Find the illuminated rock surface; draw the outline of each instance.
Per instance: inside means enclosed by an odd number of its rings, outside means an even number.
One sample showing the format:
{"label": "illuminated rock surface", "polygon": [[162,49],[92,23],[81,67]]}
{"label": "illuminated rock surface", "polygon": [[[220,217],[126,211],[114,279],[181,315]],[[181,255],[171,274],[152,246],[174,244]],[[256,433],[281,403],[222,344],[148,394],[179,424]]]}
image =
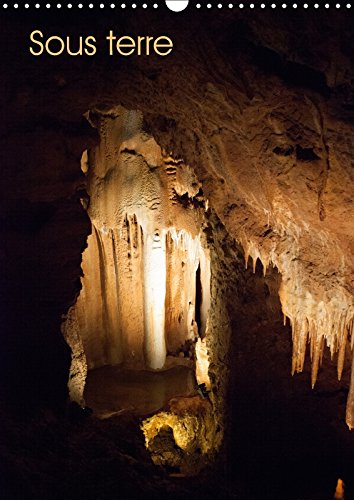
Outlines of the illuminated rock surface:
{"label": "illuminated rock surface", "polygon": [[[63,331],[74,352],[73,363],[80,359],[91,369],[107,365],[125,364],[135,368],[163,369],[167,353],[179,355],[189,343],[191,348],[200,336],[205,338],[210,304],[210,262],[200,240],[204,220],[205,202],[197,179],[189,167],[164,157],[156,142],[141,130],[141,117],[139,113],[118,108],[115,113],[98,118],[102,142],[98,148],[90,152],[84,167],[89,198],[88,213],[93,226],[83,257],[82,289],[76,303],[70,311],[68,323],[63,325]],[[77,385],[75,374],[70,380],[70,385]],[[84,367],[77,372],[80,380]],[[208,362],[206,352],[202,363]],[[78,335],[80,342],[75,343]]]}
{"label": "illuminated rock surface", "polygon": [[[82,289],[61,329],[72,350],[72,363],[68,384],[71,399],[81,405],[89,404],[100,419],[127,411],[134,414],[145,415],[161,410],[173,397],[195,395],[197,384],[205,384],[205,390],[211,390],[208,347],[218,332],[217,325],[209,330],[209,316],[212,312],[210,253],[203,228],[206,224],[207,202],[204,198],[200,183],[191,169],[182,162],[166,157],[153,139],[142,131],[142,117],[140,113],[118,107],[109,113],[92,112],[87,117],[99,130],[101,141],[98,147],[82,157],[82,169],[86,176],[89,204],[84,203],[93,226],[82,261]],[[207,393],[201,392],[199,405],[188,406],[188,418],[174,413],[168,415],[169,426],[180,436],[183,428],[188,427],[184,440],[192,443],[181,447],[177,438],[176,444],[183,464],[186,455],[198,463],[198,453],[211,456],[222,443],[222,408],[208,401],[206,418],[199,407]],[[176,466],[176,459],[169,453],[163,460],[165,465]],[[158,424],[153,437],[156,446],[156,437],[166,425]],[[87,370],[95,370],[89,374],[88,385],[85,390]],[[215,427],[219,427],[219,437],[215,438]],[[160,370],[155,373],[143,369]],[[148,450],[151,440],[146,439]],[[113,368],[120,364],[124,369]]]}
{"label": "illuminated rock surface", "polygon": [[175,467],[186,473],[197,473],[207,462],[207,457],[220,447],[221,436],[218,432],[217,424],[213,414],[213,407],[209,400],[204,400],[197,396],[193,398],[182,398],[171,400],[169,411],[158,413],[143,422],[142,427],[145,437],[146,448],[151,452],[153,462],[157,465],[166,465]]}

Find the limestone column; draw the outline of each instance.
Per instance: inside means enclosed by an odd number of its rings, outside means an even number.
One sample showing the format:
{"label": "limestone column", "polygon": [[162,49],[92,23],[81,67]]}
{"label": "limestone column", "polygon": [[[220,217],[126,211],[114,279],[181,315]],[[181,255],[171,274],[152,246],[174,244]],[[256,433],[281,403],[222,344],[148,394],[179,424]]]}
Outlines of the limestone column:
{"label": "limestone column", "polygon": [[155,232],[153,236],[144,233],[144,321],[145,331],[144,346],[145,362],[148,367],[154,369],[160,369],[165,365],[166,356],[165,327],[165,307],[166,285],[166,238],[164,234],[160,237],[159,233]]}

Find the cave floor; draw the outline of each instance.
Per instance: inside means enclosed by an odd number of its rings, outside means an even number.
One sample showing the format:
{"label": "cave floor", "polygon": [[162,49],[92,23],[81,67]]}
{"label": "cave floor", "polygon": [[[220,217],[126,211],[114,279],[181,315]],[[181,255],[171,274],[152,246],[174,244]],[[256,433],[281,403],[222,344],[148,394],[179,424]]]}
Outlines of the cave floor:
{"label": "cave floor", "polygon": [[176,397],[188,397],[197,394],[194,370],[186,366],[177,365],[161,371],[133,370],[117,366],[106,366],[89,371],[86,384],[84,397],[87,405],[93,410],[95,416],[99,418],[107,418],[125,413],[129,413],[139,416],[146,416],[159,411],[166,406],[169,400]]}

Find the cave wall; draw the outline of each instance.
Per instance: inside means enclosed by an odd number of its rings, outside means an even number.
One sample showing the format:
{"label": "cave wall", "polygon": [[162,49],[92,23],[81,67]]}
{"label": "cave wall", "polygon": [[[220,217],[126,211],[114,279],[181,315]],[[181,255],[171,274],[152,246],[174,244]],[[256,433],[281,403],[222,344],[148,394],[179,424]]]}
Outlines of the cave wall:
{"label": "cave wall", "polygon": [[[108,365],[124,364],[135,369],[147,368],[158,369],[165,367],[167,355],[194,358],[194,348],[198,340],[197,362],[198,380],[207,379],[207,352],[200,339],[206,336],[210,301],[210,261],[208,249],[203,247],[200,237],[206,209],[200,183],[191,168],[163,153],[152,137],[142,130],[142,118],[139,112],[118,107],[109,113],[89,112],[87,117],[91,124],[99,129],[100,144],[83,154],[82,169],[85,173],[87,182],[87,198],[82,200],[93,227],[82,260],[82,289],[62,326],[64,336],[72,349],[72,364],[69,380],[70,397],[82,404],[86,370]],[[199,355],[204,357],[201,366]]]}
{"label": "cave wall", "polygon": [[73,302],[80,288],[81,256],[90,228],[88,219],[80,204],[79,198],[84,180],[77,168],[82,148],[95,142],[94,134],[83,120],[79,119],[69,124],[60,122],[45,125],[35,123],[19,124],[5,130],[2,136],[3,173],[5,181],[1,186],[1,261],[2,342],[0,366],[2,380],[1,395],[16,404],[26,408],[49,402],[57,407],[63,404],[67,396],[66,383],[70,361],[70,351],[60,332],[61,315]]}

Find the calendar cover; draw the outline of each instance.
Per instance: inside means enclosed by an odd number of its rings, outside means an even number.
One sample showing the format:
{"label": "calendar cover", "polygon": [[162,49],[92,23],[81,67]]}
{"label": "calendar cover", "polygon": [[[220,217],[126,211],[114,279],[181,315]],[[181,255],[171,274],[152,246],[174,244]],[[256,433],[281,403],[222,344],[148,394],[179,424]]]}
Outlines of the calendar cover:
{"label": "calendar cover", "polygon": [[29,0],[16,3],[3,0],[0,5],[1,194],[0,198],[1,386],[0,492],[3,499],[204,499],[309,500],[354,498],[354,446],[353,297],[354,61],[353,6],[345,2],[186,0]]}

